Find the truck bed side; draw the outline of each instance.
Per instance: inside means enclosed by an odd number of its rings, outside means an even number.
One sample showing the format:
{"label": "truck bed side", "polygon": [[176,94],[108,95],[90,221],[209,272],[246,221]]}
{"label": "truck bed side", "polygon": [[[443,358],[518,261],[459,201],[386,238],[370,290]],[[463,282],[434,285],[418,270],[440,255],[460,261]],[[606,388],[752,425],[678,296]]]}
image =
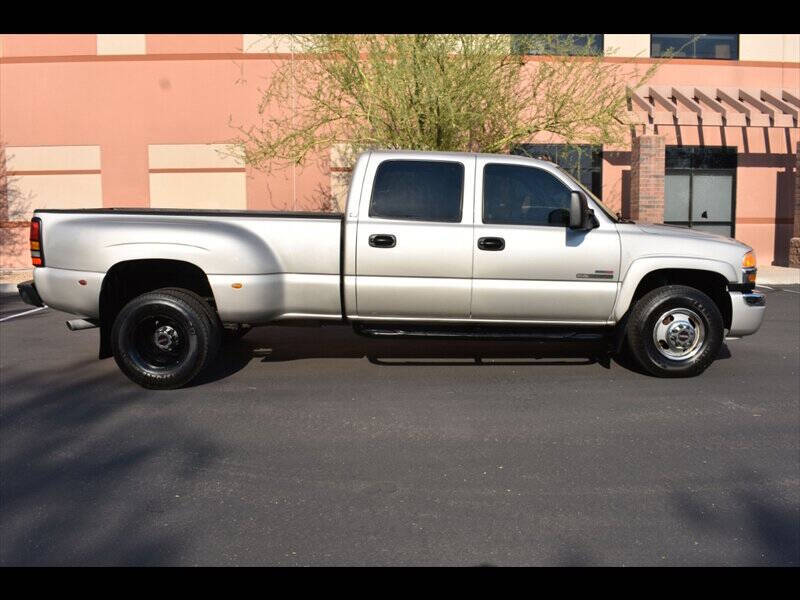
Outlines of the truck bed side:
{"label": "truck bed side", "polygon": [[256,323],[294,316],[341,319],[340,284],[340,245],[341,215],[210,211],[129,210],[36,211],[35,216],[42,220],[45,267],[35,269],[34,278],[42,299],[53,308],[89,317],[98,317],[100,292],[107,273],[129,261],[172,261],[188,263],[200,269],[208,279],[222,321]]}

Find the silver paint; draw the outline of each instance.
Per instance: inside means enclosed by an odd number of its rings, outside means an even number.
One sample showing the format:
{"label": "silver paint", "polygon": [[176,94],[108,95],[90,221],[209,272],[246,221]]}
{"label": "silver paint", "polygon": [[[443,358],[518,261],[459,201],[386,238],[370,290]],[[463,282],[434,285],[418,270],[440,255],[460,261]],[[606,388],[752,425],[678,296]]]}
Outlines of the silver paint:
{"label": "silver paint", "polygon": [[[142,259],[171,259],[192,263],[207,275],[222,321],[234,323],[266,323],[274,320],[307,318],[380,320],[523,323],[614,324],[627,312],[633,294],[642,277],[657,269],[693,269],[718,273],[731,283],[742,281],[741,260],[750,247],[734,240],[673,226],[615,223],[589,198],[600,226],[585,233],[558,227],[482,224],[482,166],[488,163],[520,164],[549,171],[572,191],[580,188],[551,163],[519,156],[405,151],[369,151],[358,156],[342,224],[339,220],[249,214],[197,215],[41,212],[46,267],[34,269],[34,279],[44,303],[56,309],[88,317],[98,317],[99,295],[105,273],[119,262]],[[465,168],[461,223],[440,223],[371,218],[368,211],[374,176],[381,161],[396,159],[461,161]],[[738,292],[732,292],[733,318],[730,335],[748,335],[759,327],[765,307],[748,305]],[[495,252],[477,250],[477,239],[488,236],[505,238],[505,249]],[[398,241],[394,248],[372,248],[368,243],[370,234],[393,234]],[[604,279],[578,276],[605,273]],[[340,252],[345,273],[340,278]]]}

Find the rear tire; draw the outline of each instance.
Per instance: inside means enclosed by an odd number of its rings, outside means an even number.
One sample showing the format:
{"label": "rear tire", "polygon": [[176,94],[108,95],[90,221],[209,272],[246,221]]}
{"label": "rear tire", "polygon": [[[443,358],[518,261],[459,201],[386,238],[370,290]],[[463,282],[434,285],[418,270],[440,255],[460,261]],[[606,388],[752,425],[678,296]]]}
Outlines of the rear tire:
{"label": "rear tire", "polygon": [[122,371],[129,379],[147,389],[173,389],[186,385],[205,368],[215,356],[220,343],[221,329],[215,314],[213,320],[209,313],[211,309],[200,297],[190,291],[174,288],[165,288],[140,295],[125,305],[115,319],[111,334],[111,345],[115,360]]}
{"label": "rear tire", "polygon": [[655,289],[638,300],[632,309],[628,326],[627,341],[634,358],[645,371],[658,377],[691,377],[701,374],[717,357],[724,338],[724,325],[722,316],[716,304],[704,293],[694,288],[678,285],[670,285]]}

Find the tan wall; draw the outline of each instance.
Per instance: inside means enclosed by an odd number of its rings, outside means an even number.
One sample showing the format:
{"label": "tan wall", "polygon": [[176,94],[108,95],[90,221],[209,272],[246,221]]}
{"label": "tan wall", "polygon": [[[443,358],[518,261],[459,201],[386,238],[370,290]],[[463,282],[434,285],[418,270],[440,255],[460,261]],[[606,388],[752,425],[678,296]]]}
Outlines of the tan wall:
{"label": "tan wall", "polygon": [[650,34],[604,34],[604,54],[609,55],[623,57],[642,57],[646,58],[650,56]]}
{"label": "tan wall", "polygon": [[740,34],[740,60],[791,62],[800,62],[800,34]]}
{"label": "tan wall", "polygon": [[246,174],[242,160],[231,155],[230,147],[223,144],[168,144],[168,145],[148,145],[150,206],[160,208],[190,208],[243,210],[247,208]]}
{"label": "tan wall", "polygon": [[146,43],[145,34],[97,34],[97,55],[121,55],[146,54]]}
{"label": "tan wall", "polygon": [[93,208],[102,207],[101,161],[100,146],[10,146],[6,148],[7,166],[11,185],[15,189],[13,205],[8,207],[8,220],[29,220],[35,208]]}

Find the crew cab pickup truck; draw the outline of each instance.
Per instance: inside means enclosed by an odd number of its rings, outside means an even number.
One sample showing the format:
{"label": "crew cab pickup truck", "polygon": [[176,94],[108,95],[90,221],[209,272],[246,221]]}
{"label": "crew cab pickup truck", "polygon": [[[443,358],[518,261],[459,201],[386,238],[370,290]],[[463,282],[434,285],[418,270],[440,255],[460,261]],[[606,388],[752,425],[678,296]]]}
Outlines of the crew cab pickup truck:
{"label": "crew cab pickup truck", "polygon": [[634,223],[617,217],[577,180],[553,163],[512,155],[369,150],[357,157],[344,214],[150,209],[36,210],[31,223],[31,249],[35,278],[18,286],[24,300],[81,316],[67,323],[73,329],[100,326],[100,358],[113,355],[123,374],[148,389],[182,387],[213,361],[223,338],[243,334],[252,326],[295,320],[349,324],[363,335],[549,340],[606,339],[610,352],[627,352],[652,376],[697,376],[714,361],[726,335],[735,338],[755,333],[764,318],[765,297],[755,291],[756,264],[752,248],[732,239],[673,226]]}

